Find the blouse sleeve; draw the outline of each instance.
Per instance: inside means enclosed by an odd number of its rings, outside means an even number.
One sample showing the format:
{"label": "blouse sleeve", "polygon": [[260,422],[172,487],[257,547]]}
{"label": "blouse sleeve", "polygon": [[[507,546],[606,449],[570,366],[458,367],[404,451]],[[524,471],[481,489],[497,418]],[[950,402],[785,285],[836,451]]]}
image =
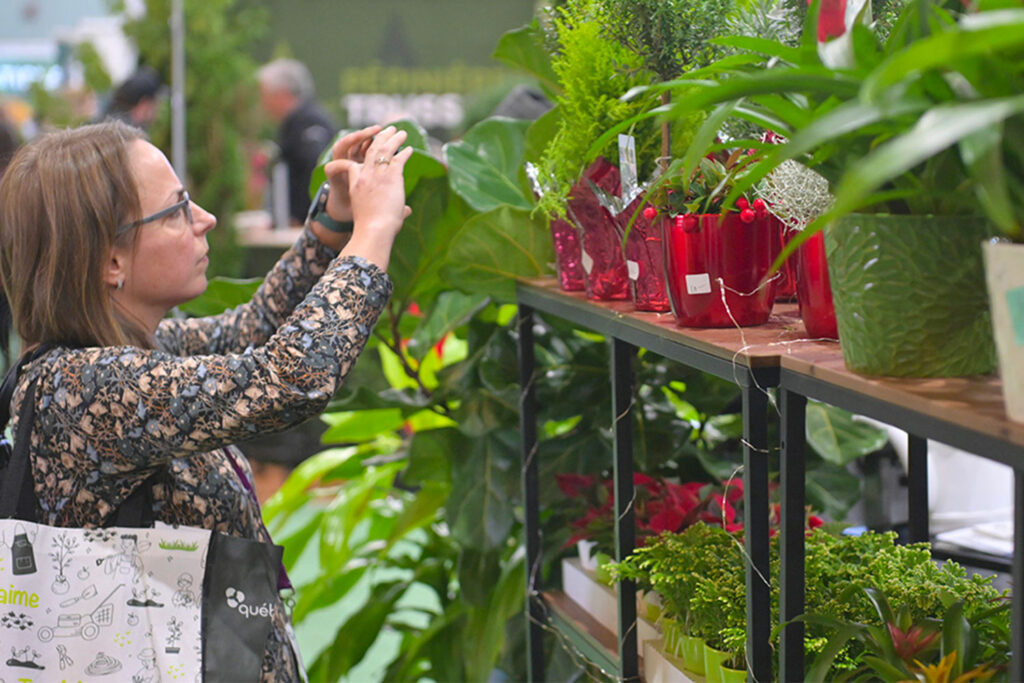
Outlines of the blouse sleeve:
{"label": "blouse sleeve", "polygon": [[336,253],[323,245],[307,228],[270,271],[249,302],[218,315],[200,318],[163,320],[157,330],[156,337],[158,348],[179,355],[242,353],[247,347],[263,345],[284,322],[323,274]]}
{"label": "blouse sleeve", "polygon": [[129,347],[107,347],[55,352],[38,360],[22,375],[21,388],[26,387],[32,376],[38,377],[36,422],[33,437],[35,450],[59,454],[60,461],[83,477],[116,476],[150,469],[173,458],[206,452],[262,434],[283,430],[321,412],[356,361],[390,295],[391,279],[378,267],[356,256],[333,260],[318,283],[265,345],[236,354],[183,356]]}

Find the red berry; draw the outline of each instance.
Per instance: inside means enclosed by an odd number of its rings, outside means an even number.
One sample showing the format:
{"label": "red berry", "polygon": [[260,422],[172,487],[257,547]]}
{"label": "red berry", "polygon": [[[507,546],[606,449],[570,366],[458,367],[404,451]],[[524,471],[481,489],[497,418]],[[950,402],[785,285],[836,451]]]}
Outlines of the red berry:
{"label": "red berry", "polygon": [[698,223],[698,220],[696,216],[692,214],[686,214],[683,218],[683,225],[686,230],[692,230],[696,228]]}
{"label": "red berry", "polygon": [[740,196],[736,201],[736,206],[741,210],[747,209],[749,205],[747,198]]}
{"label": "red berry", "polygon": [[646,206],[643,211],[643,217],[648,221],[652,220],[656,217],[658,212],[656,208],[652,206]]}
{"label": "red berry", "polygon": [[766,208],[766,204],[763,199],[757,198],[753,201],[752,205],[755,210],[759,212],[763,212]]}
{"label": "red berry", "polygon": [[749,208],[744,208],[740,213],[740,219],[745,223],[750,223],[754,221],[756,217],[755,212]]}

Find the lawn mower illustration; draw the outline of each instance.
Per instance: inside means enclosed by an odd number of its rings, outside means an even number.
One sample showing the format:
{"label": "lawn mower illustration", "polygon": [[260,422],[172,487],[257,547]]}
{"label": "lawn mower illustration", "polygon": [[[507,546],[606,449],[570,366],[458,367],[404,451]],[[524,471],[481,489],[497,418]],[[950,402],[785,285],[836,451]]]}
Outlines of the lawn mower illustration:
{"label": "lawn mower illustration", "polygon": [[56,627],[44,626],[39,629],[38,636],[40,641],[48,642],[55,638],[69,638],[80,637],[85,640],[94,640],[99,634],[100,628],[111,625],[113,619],[114,605],[109,601],[113,596],[124,584],[120,584],[89,614],[60,614]]}

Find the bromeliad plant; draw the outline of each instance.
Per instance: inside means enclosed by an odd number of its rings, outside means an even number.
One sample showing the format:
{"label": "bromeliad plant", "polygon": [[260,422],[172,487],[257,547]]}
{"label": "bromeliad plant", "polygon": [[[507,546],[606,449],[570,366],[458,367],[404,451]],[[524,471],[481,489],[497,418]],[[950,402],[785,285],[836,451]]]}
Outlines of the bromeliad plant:
{"label": "bromeliad plant", "polygon": [[[1005,654],[992,652],[990,643],[983,643],[977,630],[965,616],[965,600],[956,600],[946,608],[939,619],[916,620],[907,604],[901,604],[894,610],[884,591],[869,585],[857,585],[852,590],[863,593],[874,610],[875,623],[861,623],[808,614],[802,620],[831,629],[832,633],[827,645],[808,673],[807,681],[841,680],[828,675],[838,654],[852,639],[864,647],[858,659],[859,667],[843,675],[841,681],[868,676],[892,683],[918,679],[930,683],[947,683],[990,680],[1006,670]],[[1009,611],[1009,603],[1001,602],[982,614],[975,616],[975,621],[980,622]]]}

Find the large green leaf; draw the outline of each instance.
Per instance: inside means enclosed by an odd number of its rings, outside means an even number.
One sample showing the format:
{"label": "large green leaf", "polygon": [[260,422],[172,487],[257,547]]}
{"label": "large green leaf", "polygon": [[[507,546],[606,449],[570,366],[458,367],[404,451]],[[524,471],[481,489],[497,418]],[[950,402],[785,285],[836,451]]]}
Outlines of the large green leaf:
{"label": "large green leaf", "polygon": [[328,680],[335,681],[350,671],[357,663],[361,661],[380,634],[397,603],[409,587],[409,583],[402,581],[394,581],[374,586],[374,599],[368,601],[351,617],[339,629],[333,643],[318,659],[312,667],[314,671],[325,671]]}
{"label": "large green leaf", "polygon": [[463,201],[449,191],[447,178],[429,178],[421,181],[414,192],[406,198],[414,213],[406,221],[394,244],[388,271],[395,285],[393,302],[404,308],[412,301],[416,301],[423,307],[428,307],[443,287],[439,273],[447,259],[447,251],[466,220],[468,210]]}
{"label": "large green leaf", "polygon": [[323,443],[339,443],[344,444],[361,442],[371,440],[384,432],[394,431],[401,428],[406,418],[401,409],[387,409],[335,412],[324,415],[324,420],[330,425],[322,436]]}
{"label": "large green leaf", "polygon": [[526,210],[532,209],[532,203],[521,191],[518,180],[518,173],[522,164],[526,134],[530,121],[493,117],[481,122],[469,130],[462,140],[445,144],[444,152],[448,167],[451,187],[474,209],[484,212],[506,205]]}
{"label": "large green leaf", "polygon": [[824,460],[836,465],[843,466],[856,459],[879,450],[889,441],[886,432],[872,425],[854,420],[852,413],[830,405],[809,400],[806,411],[806,429],[807,441]]}
{"label": "large green leaf", "polygon": [[462,437],[455,442],[456,452],[450,453],[452,472],[452,489],[446,510],[447,520],[453,537],[460,546],[484,549],[496,548],[504,545],[513,526],[516,501],[520,498],[520,475],[519,434],[517,429],[508,426],[475,438]]}
{"label": "large green leaf", "polygon": [[1024,48],[1024,9],[993,11],[965,15],[956,29],[936,34],[912,44],[888,58],[874,71],[864,84],[863,93],[869,99],[875,98],[887,88],[911,76],[935,68],[956,70],[971,57],[987,55],[997,51]]}
{"label": "large green leaf", "polygon": [[179,306],[180,310],[190,316],[197,317],[216,315],[249,301],[262,282],[262,278],[250,279],[236,279],[221,277],[215,277],[210,280],[206,290],[201,296]]}
{"label": "large green leaf", "polygon": [[463,325],[489,302],[489,298],[481,294],[467,294],[457,291],[448,291],[439,295],[431,309],[416,330],[407,347],[407,352],[415,358],[421,359],[446,335]]}
{"label": "large green leaf", "polygon": [[353,534],[358,526],[372,521],[375,515],[375,507],[371,504],[373,500],[385,497],[392,487],[395,475],[401,468],[401,463],[390,463],[385,465],[367,467],[365,474],[362,478],[350,481],[332,501],[324,515],[320,540],[320,558],[322,567],[329,573],[342,570],[352,557],[357,548],[353,542]]}
{"label": "large green leaf", "polygon": [[807,502],[813,509],[818,510],[835,519],[842,519],[860,497],[860,479],[843,468],[821,461],[808,465],[806,486]]}
{"label": "large green leaf", "polygon": [[552,69],[549,56],[544,47],[544,34],[538,22],[535,18],[532,23],[520,28],[508,31],[501,38],[492,56],[496,59],[509,65],[521,69],[537,78],[539,83],[549,96],[556,96],[560,91],[557,77]]}
{"label": "large green leaf", "polygon": [[532,218],[526,211],[519,211],[506,206],[474,217],[466,222],[453,237],[442,274],[446,281],[462,291],[487,294],[497,301],[513,301],[515,297],[514,277],[537,277],[550,273],[549,265],[554,259],[553,247],[550,236],[542,222]]}
{"label": "large green leaf", "polygon": [[490,592],[488,604],[471,608],[466,630],[466,634],[470,645],[467,649],[466,680],[475,681],[489,680],[495,663],[505,645],[509,619],[521,618],[522,606],[525,599],[525,587],[526,583],[525,564],[521,556],[504,568]]}
{"label": "large green leaf", "polygon": [[1024,111],[1024,94],[1010,97],[958,104],[936,106],[924,113],[912,129],[880,146],[867,156],[853,164],[843,177],[836,192],[834,208],[819,220],[823,222],[843,213],[856,209],[868,193],[976,132],[999,124],[1008,118]]}
{"label": "large green leaf", "polygon": [[285,523],[292,512],[309,502],[306,491],[326,474],[340,465],[353,459],[357,452],[356,447],[327,449],[302,461],[292,472],[284,484],[262,507],[263,516],[270,528],[278,529]]}

